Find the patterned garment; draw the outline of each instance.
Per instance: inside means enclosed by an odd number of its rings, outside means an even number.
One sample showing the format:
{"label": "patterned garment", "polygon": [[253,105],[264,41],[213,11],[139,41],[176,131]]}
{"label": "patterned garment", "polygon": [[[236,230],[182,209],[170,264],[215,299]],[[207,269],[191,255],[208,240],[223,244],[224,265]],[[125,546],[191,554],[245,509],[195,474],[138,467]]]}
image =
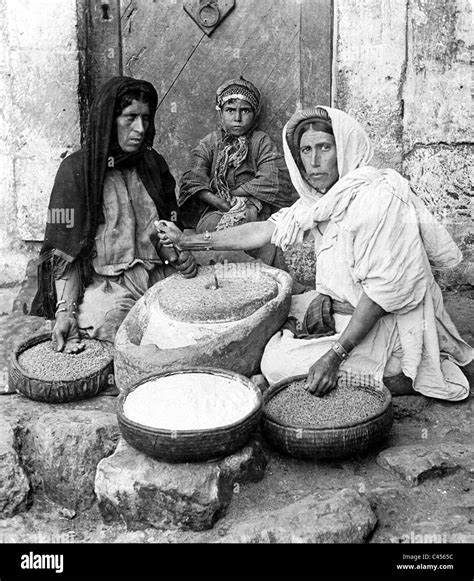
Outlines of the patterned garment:
{"label": "patterned garment", "polygon": [[[264,132],[257,130],[247,136],[247,154],[238,165],[228,163],[224,178],[230,191],[240,186],[245,192],[247,202],[258,208],[258,219],[266,219],[278,209],[290,206],[296,198],[284,160],[269,136]],[[208,213],[213,212],[213,208],[202,202],[196,194],[204,190],[210,191],[217,195],[218,190],[216,180],[219,155],[222,150],[223,133],[220,129],[207,135],[192,152],[192,167],[185,172],[181,180],[178,201],[181,216],[186,227],[195,228],[199,221]],[[243,151],[231,156],[239,160]]]}
{"label": "patterned garment", "polygon": [[[229,168],[237,169],[241,166],[248,154],[248,140],[247,136],[235,137],[227,133],[223,138],[217,158],[215,174],[211,181],[217,195],[232,206],[228,212],[224,213],[216,227],[216,230],[221,230],[249,221],[247,199],[240,197],[233,197],[228,183],[226,178]],[[258,211],[262,210],[262,205],[257,199],[253,198],[251,202],[256,206]]]}

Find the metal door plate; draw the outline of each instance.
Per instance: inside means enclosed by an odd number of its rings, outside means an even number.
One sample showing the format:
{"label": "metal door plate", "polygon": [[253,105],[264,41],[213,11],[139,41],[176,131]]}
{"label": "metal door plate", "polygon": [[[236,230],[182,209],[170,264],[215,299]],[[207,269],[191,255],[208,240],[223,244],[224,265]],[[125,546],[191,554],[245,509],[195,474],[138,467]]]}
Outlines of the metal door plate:
{"label": "metal door plate", "polygon": [[184,9],[187,13],[195,22],[207,36],[210,36],[235,6],[235,0],[185,0],[183,6]]}

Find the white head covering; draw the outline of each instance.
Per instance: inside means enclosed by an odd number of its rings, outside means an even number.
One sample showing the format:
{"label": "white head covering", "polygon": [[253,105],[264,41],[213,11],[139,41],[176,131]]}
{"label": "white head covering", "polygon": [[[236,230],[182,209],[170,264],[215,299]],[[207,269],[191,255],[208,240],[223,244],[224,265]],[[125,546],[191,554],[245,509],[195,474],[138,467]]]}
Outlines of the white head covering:
{"label": "white head covering", "polygon": [[316,109],[324,109],[328,114],[331,121],[336,146],[339,180],[355,169],[368,165],[373,156],[373,150],[368,135],[357,121],[343,111],[324,106],[317,106],[295,112],[283,129],[283,145],[286,163],[288,167],[293,184],[301,198],[308,202],[314,202],[315,198],[319,199],[321,195],[303,177],[291,152],[288,140],[288,134],[293,135],[294,130],[301,122],[312,119],[321,120]]}
{"label": "white head covering", "polygon": [[[272,237],[272,243],[285,249],[294,244],[302,241],[304,232],[314,227],[315,223],[329,220],[338,220],[343,214],[360,189],[378,180],[387,184],[395,198],[412,206],[413,222],[418,224],[425,248],[430,262],[438,268],[452,268],[462,260],[462,255],[446,229],[429,213],[424,204],[411,190],[408,181],[393,169],[378,170],[368,165],[373,155],[373,149],[366,133],[357,121],[347,114],[339,110],[323,106],[330,118],[336,145],[339,179],[325,195],[319,193],[305,180],[298,167],[288,144],[287,135],[291,138],[297,125],[306,119],[320,118],[315,107],[298,111],[293,115],[283,129],[283,144],[285,159],[292,182],[300,197],[290,208],[284,208],[274,215],[278,218],[275,222],[276,227]],[[291,144],[294,152],[297,144]]]}
{"label": "white head covering", "polygon": [[[330,213],[329,207],[331,203],[339,201],[338,193],[344,189],[347,176],[351,177],[354,171],[360,168],[367,168],[369,163],[373,156],[373,150],[368,135],[357,121],[342,111],[324,106],[319,106],[296,111],[283,129],[283,145],[285,161],[293,184],[300,198],[291,208],[281,210],[278,214],[279,218],[272,239],[273,243],[285,249],[291,245],[302,241],[304,231],[308,230],[314,226],[316,212],[319,205],[326,206],[325,214]],[[316,109],[324,109],[329,115],[336,145],[337,160],[339,179],[327,193],[323,195],[310,185],[301,172],[293,156],[291,149],[295,150],[294,144],[289,144],[288,139],[292,139],[295,128],[303,121],[313,119],[322,120]]]}

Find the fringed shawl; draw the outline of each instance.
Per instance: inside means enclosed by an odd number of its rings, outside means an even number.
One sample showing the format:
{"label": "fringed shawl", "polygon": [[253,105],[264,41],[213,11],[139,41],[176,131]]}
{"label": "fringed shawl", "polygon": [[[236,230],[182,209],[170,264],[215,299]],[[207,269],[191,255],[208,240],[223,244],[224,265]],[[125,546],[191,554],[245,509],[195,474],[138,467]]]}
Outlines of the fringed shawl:
{"label": "fringed shawl", "polygon": [[[113,166],[117,168],[135,166],[144,185],[155,204],[159,214],[163,219],[176,221],[178,216],[175,192],[175,182],[163,157],[152,149],[155,132],[154,119],[157,103],[157,93],[149,82],[126,77],[115,77],[106,82],[99,90],[90,110],[86,142],[84,148],[68,157],[61,163],[53,186],[49,205],[49,209],[67,209],[73,224],[47,222],[44,241],[38,262],[38,291],[33,301],[31,314],[53,318],[56,302],[55,280],[64,274],[71,265],[78,270],[80,285],[80,299],[91,273],[91,262],[95,236],[98,224],[104,221],[102,210],[102,191],[107,167]],[[125,93],[145,87],[151,95],[150,110],[150,122],[143,144],[137,153],[125,154],[118,148],[115,123],[116,105]],[[49,215],[55,215],[50,210]]]}

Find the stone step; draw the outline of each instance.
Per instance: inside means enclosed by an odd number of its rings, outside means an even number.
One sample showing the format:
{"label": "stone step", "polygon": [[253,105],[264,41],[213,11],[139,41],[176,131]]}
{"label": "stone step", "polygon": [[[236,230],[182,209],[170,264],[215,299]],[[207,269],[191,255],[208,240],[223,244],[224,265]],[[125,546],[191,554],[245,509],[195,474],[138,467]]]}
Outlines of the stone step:
{"label": "stone step", "polygon": [[99,463],[95,483],[95,489],[103,522],[125,521],[129,530],[135,530],[149,526],[160,529],[205,530],[211,528],[214,524],[225,512],[234,495],[239,493],[241,485],[249,481],[256,481],[263,477],[267,461],[260,444],[256,440],[250,443],[240,451],[219,461],[203,463],[187,463],[173,464],[159,461],[144,454],[131,447],[125,440],[121,439],[114,454]]}
{"label": "stone step", "polygon": [[357,492],[351,489],[344,489],[337,492],[327,492],[319,496],[313,495],[283,508],[257,516],[250,522],[236,526],[231,535],[222,539],[222,543],[364,543],[376,527],[377,519],[368,501]]}

